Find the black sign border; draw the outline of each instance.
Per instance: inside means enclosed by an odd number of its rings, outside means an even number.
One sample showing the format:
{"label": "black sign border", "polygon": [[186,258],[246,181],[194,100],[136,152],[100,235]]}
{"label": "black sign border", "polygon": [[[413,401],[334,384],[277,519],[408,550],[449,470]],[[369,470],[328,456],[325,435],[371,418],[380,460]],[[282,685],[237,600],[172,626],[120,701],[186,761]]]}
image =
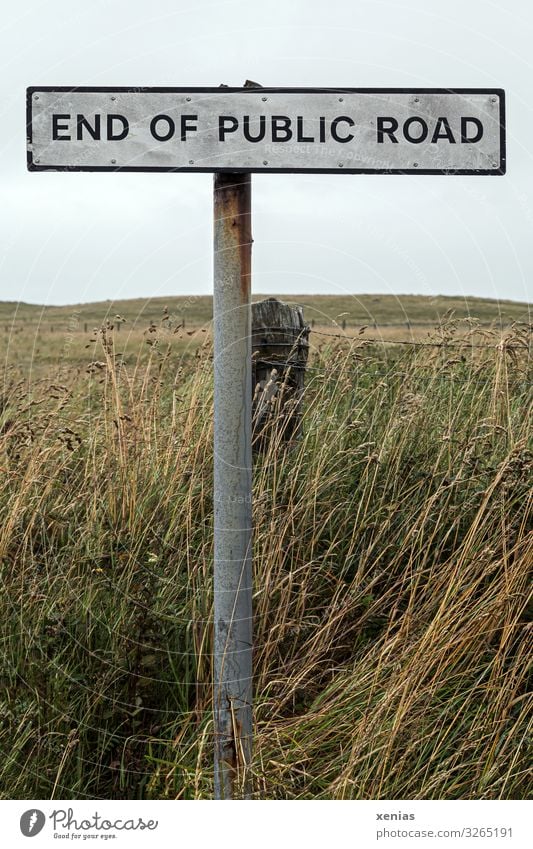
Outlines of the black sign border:
{"label": "black sign border", "polygon": [[30,86],[26,91],[27,144],[32,145],[32,112],[33,94],[40,92],[140,93],[153,93],[232,94],[236,93],[287,94],[423,94],[442,94],[463,95],[470,94],[491,95],[499,97],[500,149],[500,161],[498,169],[435,169],[419,168],[397,169],[347,168],[328,169],[312,168],[238,168],[187,167],[141,166],[55,166],[37,164],[33,160],[32,149],[27,149],[27,167],[29,171],[109,172],[180,173],[246,173],[271,174],[275,173],[332,174],[450,175],[474,176],[478,175],[497,176],[506,174],[505,90],[498,88],[315,88],[222,87],[180,87],[60,86]]}

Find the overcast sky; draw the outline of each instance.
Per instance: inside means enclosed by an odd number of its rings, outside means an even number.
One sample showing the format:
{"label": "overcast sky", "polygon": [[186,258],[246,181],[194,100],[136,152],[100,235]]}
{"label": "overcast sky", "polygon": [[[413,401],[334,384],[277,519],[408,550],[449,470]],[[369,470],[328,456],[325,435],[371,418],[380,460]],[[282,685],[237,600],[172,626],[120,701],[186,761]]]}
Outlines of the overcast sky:
{"label": "overcast sky", "polygon": [[533,39],[533,11],[528,0],[326,0],[89,0],[3,0],[0,28],[1,107],[0,299],[57,304],[142,296],[205,294],[212,292],[212,174],[27,173],[25,153],[25,89],[27,85],[194,86],[241,85],[247,77],[266,86],[359,87],[502,87],[507,91],[508,171],[505,177],[343,175],[253,175],[253,290],[258,293],[392,293],[459,294],[530,300],[533,288],[533,116],[531,46]]}

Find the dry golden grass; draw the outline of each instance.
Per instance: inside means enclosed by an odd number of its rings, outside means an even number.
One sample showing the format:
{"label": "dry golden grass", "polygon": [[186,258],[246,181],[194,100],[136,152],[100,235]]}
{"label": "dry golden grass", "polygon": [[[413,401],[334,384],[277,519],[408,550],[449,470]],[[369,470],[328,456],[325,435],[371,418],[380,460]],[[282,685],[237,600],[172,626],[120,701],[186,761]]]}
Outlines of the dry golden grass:
{"label": "dry golden grass", "polygon": [[[533,557],[530,327],[517,325],[501,334],[451,320],[431,340],[444,348],[365,343],[369,330],[349,341],[312,334],[302,439],[289,450],[272,440],[268,452],[256,460],[254,487],[255,718],[254,793],[262,798],[522,798],[530,792],[531,695],[527,677],[531,659],[530,582]],[[10,360],[2,382],[0,422],[0,559],[2,570],[0,699],[1,793],[4,798],[207,798],[212,792],[211,649],[212,590],[212,386],[210,341],[204,333],[200,347],[169,333],[162,322],[131,340],[131,359],[121,356],[125,330],[103,326],[86,352],[43,363],[36,355],[31,375],[22,361]]]}

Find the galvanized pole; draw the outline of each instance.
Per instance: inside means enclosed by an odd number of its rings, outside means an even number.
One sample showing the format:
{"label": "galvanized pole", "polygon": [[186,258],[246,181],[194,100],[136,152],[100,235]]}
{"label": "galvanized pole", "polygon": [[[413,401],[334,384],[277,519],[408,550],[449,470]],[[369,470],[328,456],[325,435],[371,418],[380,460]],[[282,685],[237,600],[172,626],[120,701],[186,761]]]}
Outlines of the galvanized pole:
{"label": "galvanized pole", "polygon": [[249,769],[252,745],[252,430],[251,343],[251,178],[250,174],[216,173],[214,177],[214,681],[215,799],[250,798]]}

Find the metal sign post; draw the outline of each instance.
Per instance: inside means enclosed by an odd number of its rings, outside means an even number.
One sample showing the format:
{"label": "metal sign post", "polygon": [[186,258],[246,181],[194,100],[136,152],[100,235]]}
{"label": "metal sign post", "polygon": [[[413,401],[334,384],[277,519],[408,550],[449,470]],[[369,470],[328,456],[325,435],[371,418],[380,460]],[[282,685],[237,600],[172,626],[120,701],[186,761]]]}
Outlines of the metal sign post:
{"label": "metal sign post", "polygon": [[223,173],[214,176],[214,690],[215,776],[215,797],[221,799],[250,796],[249,770],[252,738],[252,450],[251,319],[251,176],[247,174]]}
{"label": "metal sign post", "polygon": [[426,174],[503,175],[506,168],[505,135],[505,95],[502,89],[274,88],[45,87],[27,88],[27,164],[30,171],[214,172],[214,338],[215,408],[214,439],[214,673],[215,788],[216,798],[249,797],[252,738],[252,493],[251,280],[251,173]]}

